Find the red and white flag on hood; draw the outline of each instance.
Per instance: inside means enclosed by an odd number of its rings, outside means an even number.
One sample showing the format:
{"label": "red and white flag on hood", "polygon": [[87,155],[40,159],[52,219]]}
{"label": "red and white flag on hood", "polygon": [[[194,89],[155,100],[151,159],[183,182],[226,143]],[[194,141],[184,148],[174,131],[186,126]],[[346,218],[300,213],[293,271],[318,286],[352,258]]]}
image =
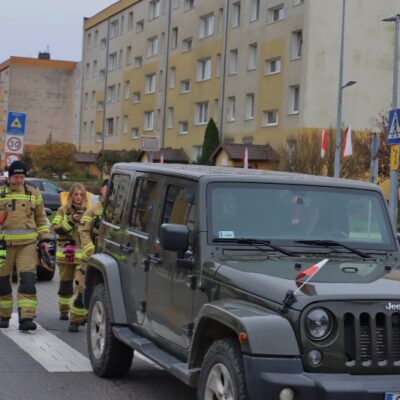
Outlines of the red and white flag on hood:
{"label": "red and white flag on hood", "polygon": [[327,129],[323,129],[322,131],[321,144],[321,158],[324,158],[326,154],[328,147],[328,131]]}
{"label": "red and white flag on hood", "polygon": [[301,290],[303,286],[307,284],[312,278],[329,260],[330,259],[325,259],[315,264],[303,271],[298,274],[295,279],[298,288],[295,293],[299,290]]}
{"label": "red and white flag on hood", "polygon": [[349,125],[346,129],[345,131],[344,138],[343,146],[342,159],[353,154],[352,145],[352,138],[351,134],[352,134],[351,126]]}
{"label": "red and white flag on hood", "polygon": [[246,146],[243,156],[243,168],[248,168],[248,149]]}

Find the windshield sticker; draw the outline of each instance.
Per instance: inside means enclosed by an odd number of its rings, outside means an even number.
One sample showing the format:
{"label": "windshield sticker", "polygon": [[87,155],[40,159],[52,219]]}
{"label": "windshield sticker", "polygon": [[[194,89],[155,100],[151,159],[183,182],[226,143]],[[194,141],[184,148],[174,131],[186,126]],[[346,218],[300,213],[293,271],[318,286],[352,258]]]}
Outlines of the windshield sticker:
{"label": "windshield sticker", "polygon": [[236,238],[235,237],[234,232],[232,231],[219,231],[219,238],[224,239]]}

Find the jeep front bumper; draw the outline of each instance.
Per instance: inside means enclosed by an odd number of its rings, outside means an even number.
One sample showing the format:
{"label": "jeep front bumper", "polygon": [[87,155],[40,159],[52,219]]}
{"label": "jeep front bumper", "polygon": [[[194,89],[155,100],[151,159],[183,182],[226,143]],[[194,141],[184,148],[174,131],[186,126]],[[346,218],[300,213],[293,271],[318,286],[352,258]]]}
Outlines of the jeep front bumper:
{"label": "jeep front bumper", "polygon": [[280,392],[285,388],[291,388],[294,392],[294,400],[385,400],[385,393],[394,392],[400,392],[400,374],[386,375],[362,375],[315,373],[304,372],[301,360],[295,358],[285,359],[258,357],[244,355],[243,358],[250,400],[260,400],[279,399]]}

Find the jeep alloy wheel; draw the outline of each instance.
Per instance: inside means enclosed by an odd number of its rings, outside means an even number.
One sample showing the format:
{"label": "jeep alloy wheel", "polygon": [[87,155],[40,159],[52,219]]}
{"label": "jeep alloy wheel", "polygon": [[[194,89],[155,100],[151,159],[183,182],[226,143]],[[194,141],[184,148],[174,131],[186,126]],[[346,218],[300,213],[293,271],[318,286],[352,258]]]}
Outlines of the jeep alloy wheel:
{"label": "jeep alloy wheel", "polygon": [[238,344],[236,340],[232,338],[218,340],[211,345],[206,354],[203,360],[198,389],[198,400],[248,400],[244,371],[241,352]]}
{"label": "jeep alloy wheel", "polygon": [[109,297],[104,285],[100,284],[95,287],[90,303],[88,315],[88,323],[87,336],[89,356],[94,373],[99,376],[104,377],[120,377],[126,374],[129,370],[132,362],[133,354],[133,349],[118,340],[114,335],[112,329],[112,317]]}

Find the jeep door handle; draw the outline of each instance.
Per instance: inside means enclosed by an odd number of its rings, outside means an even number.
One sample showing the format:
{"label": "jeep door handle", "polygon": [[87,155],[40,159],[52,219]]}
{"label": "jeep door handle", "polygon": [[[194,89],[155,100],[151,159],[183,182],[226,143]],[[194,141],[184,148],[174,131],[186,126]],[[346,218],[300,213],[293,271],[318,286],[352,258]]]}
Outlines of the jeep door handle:
{"label": "jeep door handle", "polygon": [[127,245],[125,245],[121,244],[120,247],[121,251],[125,253],[132,253],[133,249],[131,246]]}

